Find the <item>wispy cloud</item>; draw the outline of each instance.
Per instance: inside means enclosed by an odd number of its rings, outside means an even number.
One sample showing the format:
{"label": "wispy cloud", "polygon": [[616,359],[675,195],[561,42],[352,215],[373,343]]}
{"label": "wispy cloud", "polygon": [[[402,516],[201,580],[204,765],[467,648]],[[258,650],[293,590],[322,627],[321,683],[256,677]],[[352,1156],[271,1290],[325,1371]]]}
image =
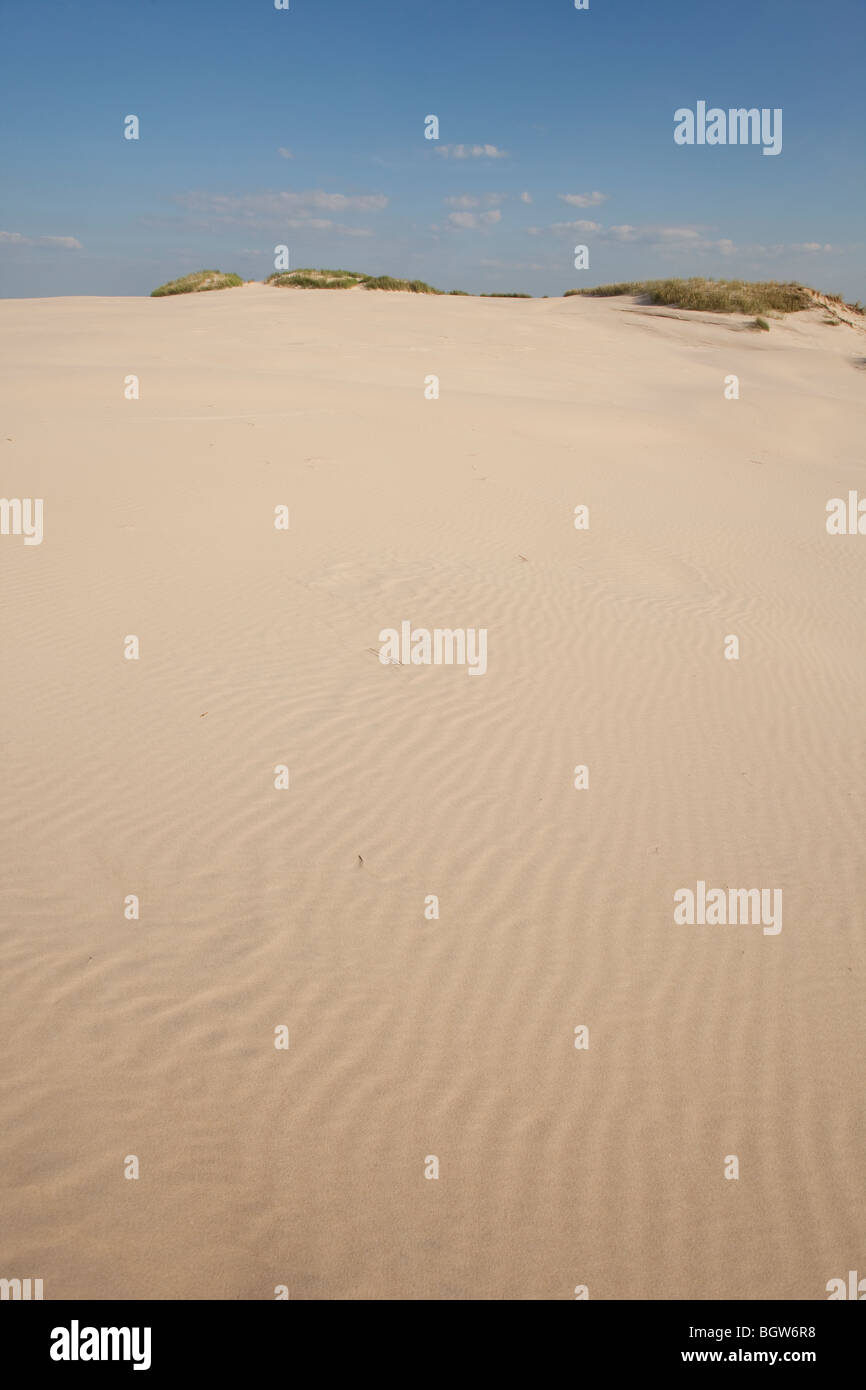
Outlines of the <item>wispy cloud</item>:
{"label": "wispy cloud", "polygon": [[484,158],[499,159],[509,157],[506,152],[491,144],[477,144],[471,145],[459,144],[447,145],[436,146],[436,152],[447,158],[463,159],[472,158]]}
{"label": "wispy cloud", "polygon": [[520,193],[520,201],[526,204],[531,204],[533,200],[531,195],[528,191],[524,191]]}
{"label": "wispy cloud", "polygon": [[277,152],[280,157],[284,159],[290,160],[294,158],[292,150],[286,147],[279,147]]}
{"label": "wispy cloud", "polygon": [[534,227],[527,229],[530,235],[558,234],[566,232],[592,235],[595,240],[602,243],[630,243],[646,245],[657,251],[669,250],[712,251],[725,255],[730,255],[739,250],[729,238],[713,238],[705,235],[709,228],[699,225],[668,226],[620,224],[607,227],[593,221],[579,221],[554,223],[546,227]]}
{"label": "wispy cloud", "polygon": [[479,207],[483,205],[490,207],[495,206],[504,201],[507,195],[500,193],[491,192],[478,195],[465,194],[445,197],[443,201],[448,206],[462,209]]}
{"label": "wispy cloud", "polygon": [[348,230],[329,220],[316,217],[318,212],[379,211],[388,206],[388,198],[383,193],[348,195],[315,189],[303,191],[273,191],[235,196],[194,191],[176,195],[173,200],[187,211],[204,216],[212,223],[256,227],[278,226],[297,228]]}
{"label": "wispy cloud", "polygon": [[588,207],[600,205],[606,201],[610,195],[597,191],[586,194],[558,194],[559,198],[567,204],[577,207]]}
{"label": "wispy cloud", "polygon": [[54,236],[48,235],[35,237],[31,237],[15,232],[0,231],[0,244],[42,248],[55,247],[73,250],[84,249],[82,244],[77,238],[69,236]]}
{"label": "wispy cloud", "polygon": [[568,222],[558,222],[545,227],[531,227],[527,229],[530,235],[541,235],[547,233],[558,233],[575,231],[585,233],[601,232],[602,228],[601,224],[591,221],[579,220]]}
{"label": "wispy cloud", "polygon": [[501,213],[497,208],[482,213],[464,212],[453,212],[449,214],[449,221],[452,225],[466,229],[474,229],[484,226],[494,225],[501,220]]}
{"label": "wispy cloud", "polygon": [[704,235],[708,228],[698,225],[670,226],[635,226],[623,224],[610,227],[605,234],[608,239],[616,242],[646,244],[657,250],[713,251],[725,255],[731,255],[739,249],[730,238],[714,238]]}

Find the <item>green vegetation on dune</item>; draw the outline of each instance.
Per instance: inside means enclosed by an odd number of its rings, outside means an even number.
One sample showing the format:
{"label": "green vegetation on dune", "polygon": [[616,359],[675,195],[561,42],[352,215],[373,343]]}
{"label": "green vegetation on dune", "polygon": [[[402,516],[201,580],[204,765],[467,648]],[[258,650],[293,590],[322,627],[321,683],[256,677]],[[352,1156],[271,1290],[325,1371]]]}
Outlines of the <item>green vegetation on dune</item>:
{"label": "green vegetation on dune", "polygon": [[[829,316],[824,322],[835,324],[846,319],[833,317],[837,311],[833,306],[861,315],[866,314],[866,307],[859,303],[847,304],[836,294],[824,294],[795,282],[752,282],[695,277],[686,279],[627,281],[565,291],[564,297],[576,296],[595,297],[633,296],[648,304],[709,312],[780,315],[822,306]],[[462,290],[442,291],[423,281],[346,270],[309,267],[271,273],[263,283],[282,288],[309,289],[361,289],[436,295],[513,299],[533,299],[533,295],[523,292],[486,292],[473,296]],[[151,292],[151,298],[224,289],[244,284],[238,275],[217,270],[200,270],[166,283]]]}
{"label": "green vegetation on dune", "polygon": [[[410,280],[385,275],[375,276],[364,273],[339,270],[300,268],[293,271],[275,273],[268,276],[265,283],[288,288],[344,289],[359,286],[367,290],[372,290],[439,295],[446,294],[469,297],[468,292],[461,290],[442,291],[421,280]],[[533,298],[528,293],[491,293],[479,297],[518,298]]]}
{"label": "green vegetation on dune", "polygon": [[293,271],[277,272],[267,277],[266,283],[286,288],[319,289],[345,289],[360,286],[368,290],[402,291],[431,294],[443,293],[422,281],[399,279],[389,276],[373,276],[365,273],[323,269],[304,268]]}
{"label": "green vegetation on dune", "polygon": [[204,270],[194,272],[156,288],[151,293],[151,297],[160,297],[172,295],[218,290],[243,285],[243,280],[235,274],[222,272],[218,270]]}
{"label": "green vegetation on dune", "polygon": [[267,277],[265,283],[283,287],[311,289],[340,289],[351,288],[371,278],[364,273],[337,270],[306,268],[300,268],[293,271],[276,272]]}
{"label": "green vegetation on dune", "polygon": [[385,275],[376,277],[368,277],[364,282],[364,288],[368,290],[399,291],[436,295],[445,293],[420,280],[404,280]]}
{"label": "green vegetation on dune", "polygon": [[634,295],[644,290],[652,282],[618,282],[591,288],[581,289],[571,289],[564,292],[564,297],[578,296],[595,297],[614,297],[624,295]]}
{"label": "green vegetation on dune", "polygon": [[[640,296],[646,303],[694,310],[731,313],[759,314],[767,312],[788,313],[815,307],[817,292],[796,282],[747,282],[739,280],[718,280],[696,277],[688,279],[675,279],[622,282],[585,289],[566,290],[566,296],[605,297],[623,295]],[[842,304],[839,296],[825,294],[824,298]],[[854,312],[862,312],[860,305],[845,305]]]}

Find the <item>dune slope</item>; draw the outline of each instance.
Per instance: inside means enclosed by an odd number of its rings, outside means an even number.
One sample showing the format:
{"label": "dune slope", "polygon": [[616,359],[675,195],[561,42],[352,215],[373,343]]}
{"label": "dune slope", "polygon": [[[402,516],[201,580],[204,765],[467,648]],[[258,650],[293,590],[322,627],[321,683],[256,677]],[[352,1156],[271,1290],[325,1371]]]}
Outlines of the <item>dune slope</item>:
{"label": "dune slope", "polygon": [[[863,1118],[853,1072],[863,1051],[861,887],[865,876],[863,718],[866,537],[827,535],[824,504],[866,484],[862,445],[864,335],[807,311],[754,334],[742,318],[644,309],[628,300],[511,301],[395,294],[283,294],[251,284],[225,295],[0,302],[3,495],[45,499],[43,544],[0,535],[4,665],[0,1008],[5,1062],[0,1115],[2,1274],[44,1278],[46,1298],[271,1298],[280,1284],[296,1299],[568,1299],[584,1284],[593,1298],[823,1298],[827,1280],[862,1265],[866,1219]],[[416,627],[487,628],[489,670],[380,664],[378,633],[407,619]],[[710,886],[783,888],[784,927],[675,925],[673,894],[700,879]],[[589,789],[574,789],[575,765],[589,767]],[[290,507],[290,530],[273,527],[278,505]],[[575,506],[589,507],[589,530],[573,527]],[[139,637],[140,659],[123,659],[127,636]],[[139,920],[123,916],[128,894],[140,898]],[[728,1155],[739,1157],[739,1181],[723,1177]],[[729,634],[739,637],[740,660],[724,659]],[[139,377],[140,399],[124,399],[127,376]]]}

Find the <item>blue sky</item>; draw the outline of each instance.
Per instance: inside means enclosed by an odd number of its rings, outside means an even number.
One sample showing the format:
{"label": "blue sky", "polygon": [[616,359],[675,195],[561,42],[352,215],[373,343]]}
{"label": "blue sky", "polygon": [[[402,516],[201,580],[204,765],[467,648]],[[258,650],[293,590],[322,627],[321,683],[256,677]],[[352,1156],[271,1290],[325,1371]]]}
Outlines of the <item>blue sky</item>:
{"label": "blue sky", "polygon": [[[422,278],[441,288],[557,294],[572,286],[667,274],[796,279],[866,302],[863,248],[866,14],[862,0],[735,0],[723,6],[684,0],[590,0],[589,10],[576,12],[572,0],[293,0],[285,13],[268,0],[95,0],[58,4],[3,0],[0,150],[0,295],[139,294],[192,269],[215,267],[260,280],[272,271],[275,244],[288,244],[291,266],[330,266]],[[784,148],[775,158],[752,146],[676,146],[673,113],[700,100],[719,107],[782,108]],[[140,118],[140,140],[123,139],[124,116]],[[574,270],[575,244],[589,246],[590,269]],[[424,140],[424,119],[438,116],[440,140]]]}

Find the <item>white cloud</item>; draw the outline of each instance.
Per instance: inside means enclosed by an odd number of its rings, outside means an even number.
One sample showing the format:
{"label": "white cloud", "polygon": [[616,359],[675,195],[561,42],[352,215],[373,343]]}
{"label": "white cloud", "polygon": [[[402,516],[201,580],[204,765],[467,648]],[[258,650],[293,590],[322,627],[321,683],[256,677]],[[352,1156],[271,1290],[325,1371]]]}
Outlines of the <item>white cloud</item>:
{"label": "white cloud", "polygon": [[48,235],[36,237],[29,237],[16,232],[10,232],[0,231],[0,243],[4,244],[34,247],[52,247],[56,246],[65,249],[84,249],[81,242],[76,238],[69,236],[58,236]]}
{"label": "white cloud", "polygon": [[699,225],[670,226],[619,224],[606,227],[596,222],[584,221],[554,223],[547,227],[534,227],[527,230],[533,235],[552,233],[575,232],[593,236],[598,242],[635,243],[646,245],[655,250],[681,254],[683,250],[699,252],[712,251],[727,256],[739,250],[729,238],[713,239],[705,236],[706,227]]}
{"label": "white cloud", "polygon": [[285,159],[290,160],[294,158],[292,150],[286,147],[279,147],[278,152],[279,156]]}
{"label": "white cloud", "polygon": [[476,195],[465,194],[445,197],[443,201],[448,206],[461,209],[480,207],[482,203],[488,206],[495,206],[504,201],[508,195],[494,192],[490,192]]}
{"label": "white cloud", "polygon": [[607,200],[610,195],[596,191],[586,194],[560,194],[558,195],[561,200],[573,206],[580,207],[587,207],[599,205]]}
{"label": "white cloud", "polygon": [[566,232],[592,235],[594,244],[640,244],[669,260],[682,259],[684,253],[698,255],[711,254],[724,257],[738,255],[752,261],[773,260],[790,253],[832,253],[834,249],[830,243],[811,242],[786,244],[780,243],[768,246],[758,244],[738,245],[728,237],[715,237],[710,234],[714,229],[703,224],[663,225],[649,224],[645,225],[619,224],[609,226],[587,221],[553,223],[545,227],[531,227],[527,229],[530,235],[561,234]]}
{"label": "white cloud", "polygon": [[708,228],[698,225],[668,226],[649,225],[637,227],[626,224],[610,227],[603,235],[603,239],[608,238],[620,242],[648,244],[653,250],[680,254],[684,251],[701,253],[714,252],[724,255],[731,255],[738,250],[734,242],[728,238],[713,239],[703,235]]}
{"label": "white cloud", "polygon": [[447,158],[465,159],[470,158],[486,158],[499,159],[508,157],[507,152],[501,150],[491,144],[477,144],[471,145],[457,144],[436,146],[436,152]]}
{"label": "white cloud", "polygon": [[466,212],[453,212],[449,214],[449,222],[455,226],[466,229],[473,229],[486,225],[493,225],[501,221],[501,213],[497,208],[482,213]]}
{"label": "white cloud", "polygon": [[584,233],[592,233],[602,231],[601,224],[590,221],[581,220],[579,221],[555,223],[547,227],[529,227],[528,232],[532,235],[539,235],[548,232],[560,233],[566,231],[574,231]]}
{"label": "white cloud", "polygon": [[835,253],[836,248],[828,243],[808,242],[810,243],[779,243],[769,246],[758,244],[748,244],[737,249],[752,260],[775,259],[784,254],[797,253]]}
{"label": "white cloud", "polygon": [[190,212],[204,215],[213,223],[263,227],[277,224],[293,228],[309,226],[313,229],[323,229],[334,224],[314,219],[317,212],[378,211],[388,206],[388,198],[382,194],[346,195],[317,189],[297,192],[288,191],[247,194],[239,196],[193,192],[176,195],[174,201]]}
{"label": "white cloud", "polygon": [[681,227],[664,227],[654,228],[650,227],[646,229],[648,234],[655,233],[661,241],[685,241],[700,240],[702,229],[694,226],[685,226]]}
{"label": "white cloud", "polygon": [[523,191],[520,195],[520,201],[526,204],[531,204],[533,200],[529,192]]}

